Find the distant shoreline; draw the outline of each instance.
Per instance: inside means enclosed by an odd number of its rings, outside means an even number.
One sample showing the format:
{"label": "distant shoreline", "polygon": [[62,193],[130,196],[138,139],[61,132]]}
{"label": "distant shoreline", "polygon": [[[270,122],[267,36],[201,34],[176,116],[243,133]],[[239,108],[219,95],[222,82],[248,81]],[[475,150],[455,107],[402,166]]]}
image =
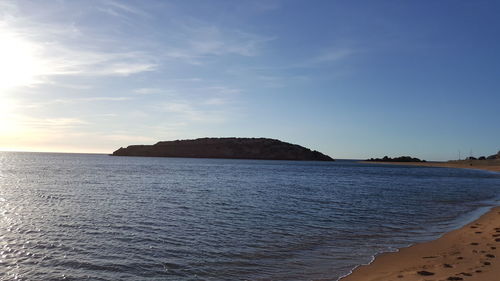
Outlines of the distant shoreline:
{"label": "distant shoreline", "polygon": [[500,172],[500,158],[495,160],[460,160],[444,162],[389,162],[367,161],[359,161],[362,163],[378,164],[395,165],[420,166],[425,167],[435,167],[458,168],[475,169],[491,171],[496,172]]}

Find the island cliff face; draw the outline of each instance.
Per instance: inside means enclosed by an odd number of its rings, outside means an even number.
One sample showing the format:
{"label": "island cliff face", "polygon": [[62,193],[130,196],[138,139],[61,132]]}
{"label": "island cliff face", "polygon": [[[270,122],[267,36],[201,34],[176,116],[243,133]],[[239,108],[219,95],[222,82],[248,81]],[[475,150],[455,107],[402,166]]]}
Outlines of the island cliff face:
{"label": "island cliff face", "polygon": [[317,151],[313,151],[307,148],[273,139],[263,138],[199,138],[201,139],[187,140],[165,141],[159,142],[153,145],[132,145],[125,148],[121,148],[113,152],[112,156],[137,156],[160,157],[177,157],[200,158],[217,158],[240,159],[284,160],[299,160],[322,161],[335,161],[332,158]]}

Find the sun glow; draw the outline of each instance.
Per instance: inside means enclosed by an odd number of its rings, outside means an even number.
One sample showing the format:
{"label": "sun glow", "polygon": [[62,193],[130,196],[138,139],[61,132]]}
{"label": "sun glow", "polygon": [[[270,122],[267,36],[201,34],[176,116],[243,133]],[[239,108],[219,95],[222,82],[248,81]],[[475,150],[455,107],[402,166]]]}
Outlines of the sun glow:
{"label": "sun glow", "polygon": [[0,136],[3,136],[14,133],[18,128],[18,125],[15,119],[15,117],[13,113],[15,107],[14,103],[5,98],[1,98],[0,103]]}
{"label": "sun glow", "polygon": [[35,84],[40,75],[44,74],[44,64],[42,59],[38,56],[37,52],[38,48],[36,44],[24,39],[19,36],[0,27],[0,90],[23,86],[29,86]]}
{"label": "sun glow", "polygon": [[41,81],[41,79],[47,71],[47,65],[42,58],[41,53],[41,47],[34,42],[7,28],[3,25],[0,25],[0,147],[4,150],[8,149],[10,144],[16,143],[27,136],[21,121],[20,108],[17,99],[14,99],[16,88],[32,86]]}

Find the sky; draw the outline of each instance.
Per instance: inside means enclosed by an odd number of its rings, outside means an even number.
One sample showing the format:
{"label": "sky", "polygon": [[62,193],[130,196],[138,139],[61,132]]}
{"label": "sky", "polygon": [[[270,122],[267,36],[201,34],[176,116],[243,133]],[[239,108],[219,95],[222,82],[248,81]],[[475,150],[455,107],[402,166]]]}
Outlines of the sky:
{"label": "sky", "polygon": [[128,1],[108,0],[62,1],[18,1],[0,0],[0,150],[107,153],[131,144],[152,144],[158,141],[204,137],[267,137],[298,144],[323,152],[335,158],[360,159],[373,157],[409,155],[429,160],[443,160],[495,154],[500,147],[500,1],[383,1],[230,0]]}

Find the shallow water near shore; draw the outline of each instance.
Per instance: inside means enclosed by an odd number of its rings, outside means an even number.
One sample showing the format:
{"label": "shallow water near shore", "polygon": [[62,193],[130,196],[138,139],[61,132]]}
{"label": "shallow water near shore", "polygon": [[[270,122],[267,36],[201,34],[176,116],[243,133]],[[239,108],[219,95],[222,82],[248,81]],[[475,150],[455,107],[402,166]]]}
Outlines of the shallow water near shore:
{"label": "shallow water near shore", "polygon": [[113,157],[105,155],[0,152],[0,280],[188,280],[336,280],[357,265],[369,262],[374,254],[389,251],[415,243],[432,239],[477,217],[489,207],[498,203],[500,192],[500,174],[474,170],[363,164],[350,161],[319,162],[125,157]]}

